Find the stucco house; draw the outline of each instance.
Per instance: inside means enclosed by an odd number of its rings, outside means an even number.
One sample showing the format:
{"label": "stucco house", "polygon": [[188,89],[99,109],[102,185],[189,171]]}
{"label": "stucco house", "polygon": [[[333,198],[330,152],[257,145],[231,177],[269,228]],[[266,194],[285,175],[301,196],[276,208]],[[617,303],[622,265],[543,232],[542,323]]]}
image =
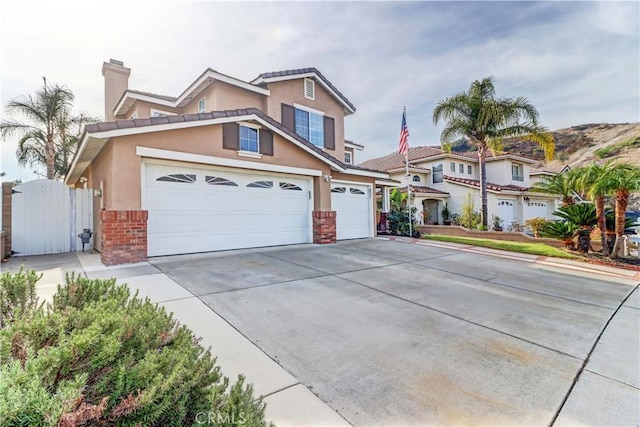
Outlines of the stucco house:
{"label": "stucco house", "polygon": [[103,65],[106,122],[86,126],[65,182],[72,186],[85,186],[95,190],[94,245],[106,265],[140,261],[153,256],[312,242],[331,243],[341,239],[372,237],[375,232],[375,190],[391,184],[388,173],[354,165],[356,152],[365,147],[344,138],[344,119],[356,111],[355,107],[318,69],[312,68],[263,73],[249,83],[208,68],[175,97],[129,89],[130,70],[121,61],[111,60]]}
{"label": "stucco house", "polygon": [[[433,146],[422,146],[409,148],[409,180],[412,197],[412,205],[417,208],[417,221],[421,224],[443,224],[442,209],[446,203],[452,214],[460,214],[469,192],[475,203],[476,210],[480,210],[479,170],[477,153],[450,153]],[[508,230],[512,223],[522,224],[527,220],[535,217],[554,218],[552,214],[556,209],[556,197],[530,191],[530,187],[536,182],[552,172],[536,170],[531,167],[537,161],[509,154],[495,155],[491,155],[486,159],[488,208],[489,220],[494,215],[498,216],[504,221],[503,226]],[[397,151],[386,156],[362,162],[361,166],[388,172],[391,179],[401,181],[406,188],[407,180],[405,160]],[[388,206],[382,206],[382,211],[388,211]]]}

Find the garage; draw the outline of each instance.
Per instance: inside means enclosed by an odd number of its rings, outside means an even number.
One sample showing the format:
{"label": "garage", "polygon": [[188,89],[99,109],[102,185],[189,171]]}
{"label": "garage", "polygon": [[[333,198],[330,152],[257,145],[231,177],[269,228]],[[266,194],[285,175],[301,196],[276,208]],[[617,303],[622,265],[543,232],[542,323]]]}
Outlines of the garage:
{"label": "garage", "polygon": [[304,243],[311,242],[310,211],[311,178],[296,175],[264,174],[253,171],[242,173],[222,168],[200,168],[171,164],[146,163],[145,168],[142,200],[143,208],[149,211],[148,228],[148,256],[155,256]]}
{"label": "garage", "polygon": [[331,187],[331,202],[332,210],[336,211],[336,236],[337,240],[351,239],[373,237],[372,214],[373,207],[371,195],[371,187],[367,185],[348,183],[332,182]]}
{"label": "garage", "polygon": [[524,220],[526,220],[538,217],[545,218],[545,219],[549,217],[549,212],[548,201],[544,200],[531,200],[524,203]]}
{"label": "garage", "polygon": [[515,200],[511,199],[497,199],[497,215],[503,222],[503,227],[510,227],[515,220]]}

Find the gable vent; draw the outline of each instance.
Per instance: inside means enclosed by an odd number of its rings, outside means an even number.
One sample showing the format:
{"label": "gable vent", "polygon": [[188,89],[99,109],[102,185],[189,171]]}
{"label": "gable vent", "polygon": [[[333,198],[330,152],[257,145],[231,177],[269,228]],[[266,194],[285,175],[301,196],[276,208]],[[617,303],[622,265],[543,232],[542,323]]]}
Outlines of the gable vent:
{"label": "gable vent", "polygon": [[311,79],[305,78],[304,81],[304,94],[305,98],[313,100],[315,100],[315,81]]}

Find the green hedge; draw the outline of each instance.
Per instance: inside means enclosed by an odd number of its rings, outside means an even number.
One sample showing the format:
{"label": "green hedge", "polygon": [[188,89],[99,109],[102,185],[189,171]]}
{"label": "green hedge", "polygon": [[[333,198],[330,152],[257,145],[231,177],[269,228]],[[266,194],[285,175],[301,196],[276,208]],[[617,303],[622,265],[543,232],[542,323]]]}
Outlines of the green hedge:
{"label": "green hedge", "polygon": [[215,360],[188,328],[177,323],[165,309],[131,294],[126,285],[116,285],[115,280],[92,280],[68,274],[65,285],[59,286],[51,304],[40,304],[35,293],[35,283],[39,278],[33,271],[21,271],[15,274],[4,273],[0,279],[0,421],[2,426],[33,426],[136,425],[147,426],[222,425],[269,426],[264,417],[265,403],[254,397],[252,385],[245,385],[242,375],[230,388],[228,378],[222,376]]}

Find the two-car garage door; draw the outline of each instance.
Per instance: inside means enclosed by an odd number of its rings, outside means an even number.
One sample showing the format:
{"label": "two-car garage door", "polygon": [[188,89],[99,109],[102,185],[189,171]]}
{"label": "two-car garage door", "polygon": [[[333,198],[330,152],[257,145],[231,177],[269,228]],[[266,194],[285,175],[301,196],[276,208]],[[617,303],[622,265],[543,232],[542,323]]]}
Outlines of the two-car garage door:
{"label": "two-car garage door", "polygon": [[148,255],[152,256],[290,244],[307,243],[311,240],[310,227],[310,187],[311,179],[304,177],[234,172],[222,169],[204,169],[147,163],[145,167],[145,183],[143,207],[149,211],[148,230]]}

